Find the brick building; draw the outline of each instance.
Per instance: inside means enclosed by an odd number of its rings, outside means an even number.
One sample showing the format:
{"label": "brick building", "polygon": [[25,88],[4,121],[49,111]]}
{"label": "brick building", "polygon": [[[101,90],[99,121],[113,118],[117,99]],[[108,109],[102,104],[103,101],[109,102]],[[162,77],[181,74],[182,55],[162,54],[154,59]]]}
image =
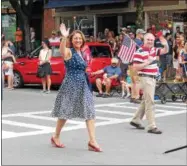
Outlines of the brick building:
{"label": "brick building", "polygon": [[[95,36],[98,32],[103,32],[104,28],[108,28],[112,30],[116,33],[119,33],[120,27],[130,25],[134,25],[136,18],[136,13],[135,0],[89,0],[73,1],[65,0],[61,1],[57,0],[49,0],[48,4],[45,6],[44,13],[44,36],[49,37],[52,30],[57,30],[61,22],[65,22],[71,29],[78,28],[86,33],[91,34]],[[187,29],[187,22],[186,18],[187,4],[187,0],[168,0],[164,1],[160,0],[144,0],[144,20],[145,30],[153,24],[156,24],[157,27],[161,26],[166,23],[173,27],[172,29],[175,30],[175,28],[178,24],[186,33]]]}

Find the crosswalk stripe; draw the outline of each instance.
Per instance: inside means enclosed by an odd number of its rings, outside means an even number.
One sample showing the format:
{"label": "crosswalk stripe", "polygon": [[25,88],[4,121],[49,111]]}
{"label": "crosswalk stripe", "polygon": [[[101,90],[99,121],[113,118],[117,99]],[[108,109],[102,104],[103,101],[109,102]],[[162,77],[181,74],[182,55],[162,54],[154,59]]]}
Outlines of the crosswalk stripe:
{"label": "crosswalk stripe", "polygon": [[[43,120],[53,121],[57,121],[57,118],[52,117],[40,116],[28,114],[29,115],[22,115],[22,117],[31,118]],[[84,122],[73,120],[68,120],[67,123],[72,124],[82,124],[86,122]]]}
{"label": "crosswalk stripe", "polygon": [[33,124],[19,122],[7,120],[2,120],[2,123],[5,124],[15,126],[23,127],[36,129],[45,130],[54,130],[54,128],[50,127],[44,126]]}
{"label": "crosswalk stripe", "polygon": [[131,116],[135,113],[124,112],[116,111],[111,111],[99,109],[96,109],[96,112],[99,112],[113,114],[124,115],[128,115]]}

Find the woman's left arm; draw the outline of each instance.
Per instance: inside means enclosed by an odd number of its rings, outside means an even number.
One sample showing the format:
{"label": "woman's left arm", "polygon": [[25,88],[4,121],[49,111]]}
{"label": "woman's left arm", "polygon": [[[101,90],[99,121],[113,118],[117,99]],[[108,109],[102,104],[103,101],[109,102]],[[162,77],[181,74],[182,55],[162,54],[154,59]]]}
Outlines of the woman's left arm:
{"label": "woman's left arm", "polygon": [[50,48],[48,52],[48,57],[46,61],[49,62],[50,62],[52,55],[52,50]]}

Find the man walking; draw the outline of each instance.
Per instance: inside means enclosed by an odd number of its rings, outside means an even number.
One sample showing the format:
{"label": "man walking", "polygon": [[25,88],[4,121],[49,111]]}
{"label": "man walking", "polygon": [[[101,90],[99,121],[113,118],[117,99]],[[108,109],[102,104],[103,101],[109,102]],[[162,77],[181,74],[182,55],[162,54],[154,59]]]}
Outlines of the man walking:
{"label": "man walking", "polygon": [[163,54],[167,53],[168,49],[167,41],[163,39],[162,41],[161,41],[164,47],[159,49],[154,47],[154,43],[155,39],[154,35],[150,33],[146,33],[144,37],[144,45],[137,50],[134,55],[133,62],[133,69],[138,72],[139,78],[140,76],[140,81],[141,87],[143,91],[143,99],[130,124],[138,129],[143,129],[145,128],[141,125],[141,121],[145,113],[148,121],[148,133],[161,134],[162,132],[156,126],[155,120],[155,116],[153,111],[154,103],[154,98],[156,82],[156,77],[158,70],[156,58],[157,55]]}

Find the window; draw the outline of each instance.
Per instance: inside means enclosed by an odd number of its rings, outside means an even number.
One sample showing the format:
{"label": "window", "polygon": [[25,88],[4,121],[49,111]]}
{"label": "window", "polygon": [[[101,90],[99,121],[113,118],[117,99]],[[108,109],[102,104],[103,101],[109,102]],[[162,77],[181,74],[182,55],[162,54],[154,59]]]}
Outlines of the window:
{"label": "window", "polygon": [[31,57],[39,57],[40,51],[42,48],[42,46],[39,46],[39,47],[32,51],[31,53]]}
{"label": "window", "polygon": [[89,46],[91,53],[91,55],[94,59],[95,58],[104,57],[102,58],[107,57],[112,57],[110,49],[108,46]]}
{"label": "window", "polygon": [[61,55],[60,51],[59,50],[59,46],[53,46],[51,47],[52,51],[52,57],[60,57]]}

